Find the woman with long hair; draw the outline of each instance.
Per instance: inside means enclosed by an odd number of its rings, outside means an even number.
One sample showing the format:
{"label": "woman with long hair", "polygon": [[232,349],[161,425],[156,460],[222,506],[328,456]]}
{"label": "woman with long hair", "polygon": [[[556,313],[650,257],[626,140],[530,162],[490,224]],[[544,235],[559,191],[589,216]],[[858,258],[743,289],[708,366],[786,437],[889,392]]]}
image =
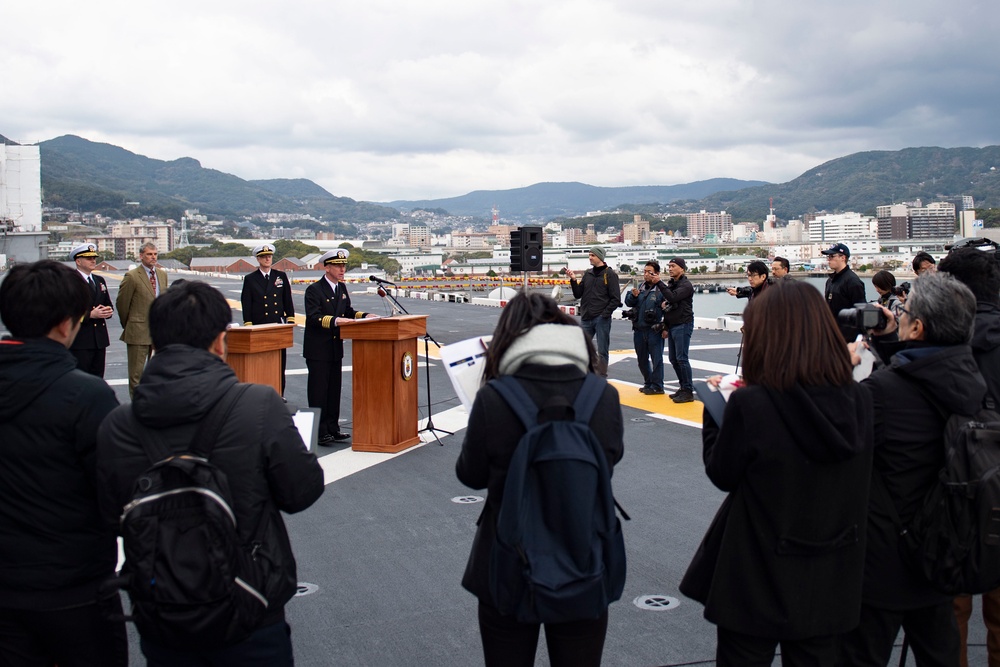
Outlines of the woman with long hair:
{"label": "woman with long hair", "polygon": [[[491,592],[489,581],[491,551],[496,540],[497,522],[511,458],[526,429],[518,417],[492,385],[486,384],[477,392],[456,469],[459,480],[471,488],[489,490],[461,585],[479,598],[479,622],[486,667],[533,666],[541,624],[519,622],[514,616],[501,614]],[[550,405],[554,398],[571,405],[588,375],[595,371],[595,350],[575,319],[562,312],[551,298],[537,294],[522,292],[509,301],[501,314],[486,356],[484,381],[513,375],[539,408]],[[552,666],[583,667],[600,664],[608,618],[606,607],[600,616],[570,622],[545,624],[546,640]],[[589,424],[602,448],[610,469],[623,455],[623,423],[617,390],[602,379],[603,389]]]}
{"label": "woman with long hair", "polygon": [[745,667],[771,665],[779,643],[783,665],[834,665],[837,659],[841,635],[859,624],[865,555],[867,497],[872,465],[872,413],[867,393],[853,381],[850,355],[831,313],[817,289],[799,281],[779,281],[753,301],[744,312],[743,386],[730,394],[721,425],[704,413],[703,456],[708,477],[721,490],[729,494],[712,523],[681,584],[681,592],[705,605],[705,618],[717,626],[717,665]]}

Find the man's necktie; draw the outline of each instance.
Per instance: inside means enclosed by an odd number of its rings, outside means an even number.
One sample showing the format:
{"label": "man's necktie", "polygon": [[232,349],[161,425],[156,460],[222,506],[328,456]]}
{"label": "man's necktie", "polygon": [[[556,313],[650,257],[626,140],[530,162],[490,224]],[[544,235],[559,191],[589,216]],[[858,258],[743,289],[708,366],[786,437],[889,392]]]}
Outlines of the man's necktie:
{"label": "man's necktie", "polygon": [[149,271],[149,277],[151,286],[155,295],[157,288],[157,284],[156,280],[155,271]]}
{"label": "man's necktie", "polygon": [[88,276],[88,282],[91,289],[95,296],[98,294],[96,284],[92,276]]}

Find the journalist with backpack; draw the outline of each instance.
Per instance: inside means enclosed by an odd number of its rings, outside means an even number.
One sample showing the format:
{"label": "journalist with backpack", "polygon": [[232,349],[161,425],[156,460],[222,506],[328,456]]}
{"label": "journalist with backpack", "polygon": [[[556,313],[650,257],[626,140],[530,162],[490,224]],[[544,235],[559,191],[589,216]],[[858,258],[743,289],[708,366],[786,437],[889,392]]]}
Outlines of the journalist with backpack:
{"label": "journalist with backpack", "polygon": [[703,420],[703,456],[707,476],[727,495],[681,582],[680,592],[705,605],[704,617],[717,626],[717,665],[724,667],[770,667],[780,643],[783,666],[835,665],[841,635],[858,625],[865,551],[866,491],[872,464],[872,415],[866,392],[853,381],[849,355],[838,328],[820,293],[806,282],[779,281],[753,299],[744,312],[743,386],[732,393],[719,424],[706,409]]}
{"label": "journalist with backpack", "polygon": [[239,383],[233,370],[224,361],[231,310],[221,292],[200,281],[177,282],[153,302],[148,315],[154,354],[146,366],[131,404],[122,406],[107,416],[98,433],[97,471],[102,516],[122,535],[126,558],[122,578],[112,583],[128,591],[142,651],[151,667],[191,665],[289,666],[294,663],[289,629],[283,607],[296,591],[296,566],[281,512],[294,513],[310,507],[324,491],[324,474],[317,460],[306,448],[281,397],[270,386]]}
{"label": "journalist with backpack", "polygon": [[958,666],[959,636],[952,608],[953,595],[942,591],[905,556],[911,536],[910,523],[924,511],[925,499],[937,484],[945,461],[945,427],[948,414],[968,415],[978,412],[987,388],[969,346],[976,309],[976,299],[967,287],[947,274],[929,273],[917,277],[897,323],[886,309],[888,325],[872,337],[872,346],[890,365],[873,373],[861,384],[869,390],[874,412],[874,463],[869,494],[868,539],[860,625],[845,638],[845,665],[887,665],[901,627],[919,665]]}
{"label": "journalist with backpack", "polygon": [[611,492],[610,471],[623,455],[623,424],[618,392],[595,374],[595,352],[584,331],[547,296],[520,293],[503,310],[487,354],[483,385],[476,397],[456,469],[459,480],[473,489],[489,489],[461,585],[479,598],[478,616],[486,667],[533,666],[540,629],[544,624],[550,661],[553,666],[582,667],[600,665],[608,619],[607,605],[620,597],[625,577],[624,546]]}

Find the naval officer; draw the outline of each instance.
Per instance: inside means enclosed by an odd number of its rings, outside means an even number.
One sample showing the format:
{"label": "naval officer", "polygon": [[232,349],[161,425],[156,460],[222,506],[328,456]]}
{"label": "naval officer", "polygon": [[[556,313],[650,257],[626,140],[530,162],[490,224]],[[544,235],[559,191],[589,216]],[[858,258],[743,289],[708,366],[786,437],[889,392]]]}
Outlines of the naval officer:
{"label": "naval officer", "polygon": [[[253,252],[259,264],[259,269],[247,274],[244,278],[241,297],[244,325],[275,323],[295,323],[293,302],[290,281],[286,273],[272,268],[274,251],[274,245],[264,244],[254,248]],[[285,393],[286,349],[281,349],[281,394]]]}
{"label": "naval officer", "polygon": [[80,330],[69,349],[71,353],[77,360],[78,368],[86,372],[103,378],[105,373],[106,351],[110,344],[106,320],[111,317],[114,311],[104,277],[92,274],[99,258],[95,244],[86,243],[76,246],[71,252],[71,257],[75,262],[78,273],[87,284],[91,294],[91,307],[84,316]]}
{"label": "naval officer", "polygon": [[349,253],[346,249],[336,249],[323,254],[320,259],[325,275],[307,287],[305,293],[306,324],[303,345],[303,352],[308,370],[307,390],[308,406],[321,409],[318,433],[319,444],[330,446],[336,442],[350,440],[350,435],[340,431],[339,424],[343,352],[344,348],[339,326],[352,319],[375,318],[380,316],[353,309],[344,279]]}

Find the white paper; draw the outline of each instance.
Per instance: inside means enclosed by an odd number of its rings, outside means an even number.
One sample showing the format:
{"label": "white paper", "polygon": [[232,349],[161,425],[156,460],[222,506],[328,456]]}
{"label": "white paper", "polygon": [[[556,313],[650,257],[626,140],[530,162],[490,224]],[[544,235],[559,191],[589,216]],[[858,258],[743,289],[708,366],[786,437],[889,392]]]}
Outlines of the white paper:
{"label": "white paper", "polygon": [[467,412],[471,412],[473,402],[482,380],[487,348],[492,336],[485,336],[465,340],[440,348],[440,356],[457,395]]}

